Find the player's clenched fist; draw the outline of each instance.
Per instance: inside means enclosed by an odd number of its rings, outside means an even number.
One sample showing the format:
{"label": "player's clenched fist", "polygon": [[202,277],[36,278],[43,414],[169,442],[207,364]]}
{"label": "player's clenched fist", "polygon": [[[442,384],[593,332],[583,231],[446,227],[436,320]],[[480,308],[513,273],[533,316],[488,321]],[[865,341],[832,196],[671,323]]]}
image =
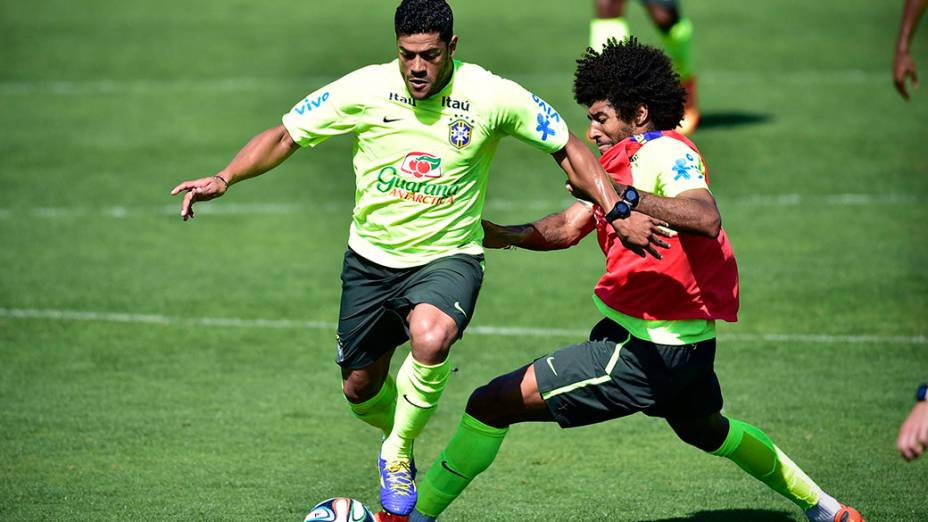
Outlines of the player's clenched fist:
{"label": "player's clenched fist", "polygon": [[193,203],[197,201],[207,201],[222,196],[228,188],[228,181],[220,175],[209,176],[195,180],[182,182],[171,191],[171,196],[176,195],[182,192],[186,192],[182,202],[180,215],[185,221],[194,217]]}

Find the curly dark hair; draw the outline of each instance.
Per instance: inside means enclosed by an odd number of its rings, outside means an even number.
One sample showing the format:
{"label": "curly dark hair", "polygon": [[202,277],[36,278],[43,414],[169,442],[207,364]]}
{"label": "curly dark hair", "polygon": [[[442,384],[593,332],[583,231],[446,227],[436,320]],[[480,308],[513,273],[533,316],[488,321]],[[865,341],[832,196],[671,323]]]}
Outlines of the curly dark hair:
{"label": "curly dark hair", "polygon": [[438,32],[442,42],[449,43],[453,35],[453,14],[451,8],[445,0],[403,0],[396,10],[394,19],[396,36],[423,34]]}
{"label": "curly dark hair", "polygon": [[574,82],[574,96],[577,103],[588,106],[599,100],[606,100],[616,109],[623,120],[631,121],[639,104],[647,106],[650,118],[658,130],[667,130],[676,128],[683,117],[686,92],[681,86],[679,77],[673,70],[670,59],[659,49],[642,44],[636,38],[632,37],[623,42],[609,41],[600,53],[588,47],[582,57],[578,59]]}

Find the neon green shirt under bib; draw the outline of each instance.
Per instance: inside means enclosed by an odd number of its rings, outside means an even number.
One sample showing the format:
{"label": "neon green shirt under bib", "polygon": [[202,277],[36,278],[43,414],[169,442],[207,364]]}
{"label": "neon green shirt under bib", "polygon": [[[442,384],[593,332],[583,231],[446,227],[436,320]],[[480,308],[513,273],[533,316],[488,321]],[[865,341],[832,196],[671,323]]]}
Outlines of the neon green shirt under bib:
{"label": "neon green shirt under bib", "polygon": [[335,135],[353,133],[356,137],[353,160],[356,183],[355,205],[348,244],[355,252],[376,263],[393,268],[417,267],[439,258],[461,253],[481,255],[483,234],[480,220],[485,198],[490,164],[501,138],[510,134],[550,154],[559,151],[567,144],[568,132],[565,122],[552,107],[517,84],[497,76],[476,65],[454,61],[454,74],[443,90],[424,100],[416,100],[409,94],[396,61],[364,67],[310,94],[281,119],[295,143],[312,147]]}

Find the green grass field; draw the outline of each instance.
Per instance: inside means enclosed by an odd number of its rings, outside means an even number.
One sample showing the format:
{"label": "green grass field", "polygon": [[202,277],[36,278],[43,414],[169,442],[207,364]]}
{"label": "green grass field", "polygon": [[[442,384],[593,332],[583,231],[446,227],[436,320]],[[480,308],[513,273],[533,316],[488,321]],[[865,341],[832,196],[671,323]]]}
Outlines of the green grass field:
{"label": "green grass field", "polygon": [[[297,155],[272,174],[235,187],[224,199],[199,206],[198,220],[183,224],[168,191],[179,181],[214,173],[255,133],[274,124],[301,96],[357,67],[393,59],[392,1],[314,2],[46,0],[0,3],[0,323],[0,520],[298,521],[320,499],[343,494],[377,506],[377,433],[353,419],[341,396],[334,354],[340,271],[353,195],[349,137]],[[897,429],[911,405],[914,387],[928,377],[928,247],[924,227],[928,220],[928,97],[924,88],[905,104],[891,86],[890,61],[902,2],[755,2],[683,0],[684,12],[694,20],[704,124],[694,138],[708,160],[717,198],[741,267],[742,320],[721,328],[717,365],[729,414],[760,427],[831,494],[859,508],[870,522],[928,521],[928,458],[906,465],[894,450]],[[515,426],[495,464],[447,512],[443,520],[514,521],[518,520],[671,522],[802,521],[801,512],[729,463],[679,443],[661,420],[639,416],[567,432],[550,425]],[[457,371],[435,416],[417,443],[417,461],[426,469],[451,435],[471,390],[496,375],[580,338],[598,318],[589,294],[604,264],[594,239],[560,253],[488,252],[487,276],[471,331],[454,349]],[[572,63],[585,45],[591,1],[455,1],[460,57],[518,81],[556,105],[578,134],[584,131],[584,113],[571,99]],[[549,159],[512,139],[500,148],[491,179],[486,216],[500,223],[524,222],[562,208],[562,174]],[[629,21],[644,41],[658,41],[639,4],[629,2]],[[928,29],[922,26],[912,53],[928,77]],[[523,335],[509,335],[499,327],[526,328]]]}

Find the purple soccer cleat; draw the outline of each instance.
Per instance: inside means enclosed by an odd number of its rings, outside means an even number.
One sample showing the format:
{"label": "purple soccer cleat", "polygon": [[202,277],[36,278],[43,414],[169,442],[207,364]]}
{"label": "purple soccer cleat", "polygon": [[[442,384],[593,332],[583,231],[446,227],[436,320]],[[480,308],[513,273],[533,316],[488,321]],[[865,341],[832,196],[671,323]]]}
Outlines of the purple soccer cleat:
{"label": "purple soccer cleat", "polygon": [[388,463],[382,458],[378,458],[380,477],[380,497],[382,506],[386,512],[396,515],[407,516],[412,512],[417,500],[417,492],[415,482],[416,469],[413,461],[398,460]]}

